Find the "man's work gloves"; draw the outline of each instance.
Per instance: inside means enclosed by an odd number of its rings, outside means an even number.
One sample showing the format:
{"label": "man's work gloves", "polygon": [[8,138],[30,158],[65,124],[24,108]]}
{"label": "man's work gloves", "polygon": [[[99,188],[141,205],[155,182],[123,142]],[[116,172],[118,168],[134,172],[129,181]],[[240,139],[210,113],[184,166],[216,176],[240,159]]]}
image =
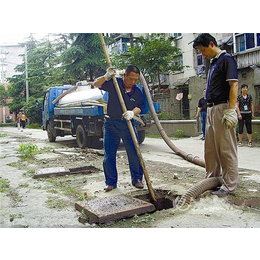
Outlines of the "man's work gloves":
{"label": "man's work gloves", "polygon": [[237,114],[235,109],[227,109],[225,110],[224,111],[224,115],[222,119],[222,123],[225,124],[226,128],[227,129],[231,129],[236,127],[237,123]]}
{"label": "man's work gloves", "polygon": [[110,66],[107,70],[106,74],[104,76],[105,80],[107,81],[111,79],[112,77],[116,75],[116,73],[115,68],[111,67]]}
{"label": "man's work gloves", "polygon": [[123,118],[126,120],[131,120],[134,116],[134,112],[132,111],[127,111],[123,113]]}

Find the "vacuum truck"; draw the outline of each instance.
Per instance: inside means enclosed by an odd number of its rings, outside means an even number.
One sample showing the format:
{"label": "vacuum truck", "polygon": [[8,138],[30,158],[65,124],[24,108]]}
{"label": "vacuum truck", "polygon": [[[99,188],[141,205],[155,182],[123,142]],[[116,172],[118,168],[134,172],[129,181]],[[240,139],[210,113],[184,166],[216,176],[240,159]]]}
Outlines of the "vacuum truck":
{"label": "vacuum truck", "polygon": [[[51,87],[47,89],[44,95],[42,115],[43,125],[43,130],[47,131],[48,138],[50,142],[55,142],[57,136],[63,137],[66,135],[70,135],[76,138],[77,144],[79,148],[84,148],[86,147],[99,149],[103,148],[103,128],[105,120],[107,107],[106,104],[108,93],[93,86],[85,81],[81,81],[76,84],[76,86],[68,85]],[[138,141],[140,145],[145,139],[145,129],[149,127],[151,123],[145,117],[149,110],[148,103],[145,94],[143,94],[144,98],[144,108],[140,117],[144,123],[143,125],[138,121],[136,121],[137,131],[138,129]],[[156,112],[160,110],[159,104],[155,103]],[[142,86],[141,85],[137,85],[142,91],[144,93]]]}

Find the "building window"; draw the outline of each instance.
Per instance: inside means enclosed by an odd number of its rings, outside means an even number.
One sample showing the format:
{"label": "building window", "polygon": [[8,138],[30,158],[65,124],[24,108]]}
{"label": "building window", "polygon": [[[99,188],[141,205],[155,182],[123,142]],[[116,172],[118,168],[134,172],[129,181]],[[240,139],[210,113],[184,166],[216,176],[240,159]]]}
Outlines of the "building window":
{"label": "building window", "polygon": [[257,46],[260,46],[260,33],[257,33]]}
{"label": "building window", "polygon": [[177,39],[177,38],[181,37],[181,33],[170,33],[170,37],[171,36]]}
{"label": "building window", "polygon": [[236,51],[234,52],[240,52],[248,50],[254,48],[258,46],[260,46],[260,34],[258,33],[235,33],[235,37],[234,42],[235,40],[235,45]]}

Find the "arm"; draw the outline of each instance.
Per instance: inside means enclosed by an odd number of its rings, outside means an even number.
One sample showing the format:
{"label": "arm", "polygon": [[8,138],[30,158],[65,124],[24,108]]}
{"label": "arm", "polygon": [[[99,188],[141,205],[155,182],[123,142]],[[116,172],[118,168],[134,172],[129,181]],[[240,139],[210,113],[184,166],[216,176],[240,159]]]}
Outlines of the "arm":
{"label": "arm", "polygon": [[197,114],[196,113],[196,118],[198,118],[200,114],[200,112],[202,108],[200,107],[198,107]]}
{"label": "arm", "polygon": [[93,84],[95,87],[100,88],[101,88],[104,82],[106,81],[104,76],[102,76],[96,79],[95,80]]}
{"label": "arm", "polygon": [[141,113],[141,109],[139,107],[135,107],[133,110],[135,116],[136,116]]}
{"label": "arm", "polygon": [[252,115],[252,119],[254,119],[254,106],[252,101],[251,103],[251,107]]}
{"label": "arm", "polygon": [[109,67],[107,70],[106,74],[100,77],[95,80],[93,85],[98,88],[101,88],[103,83],[106,81],[110,80],[112,77],[116,75],[116,72],[114,68],[113,67]]}
{"label": "arm", "polygon": [[229,109],[235,109],[237,103],[238,89],[238,82],[236,81],[229,81],[230,88],[229,97]]}
{"label": "arm", "polygon": [[227,129],[231,129],[236,127],[237,123],[237,114],[235,110],[237,102],[238,88],[238,82],[236,81],[229,81],[230,88],[229,97],[229,107],[223,111],[224,114],[222,119],[222,123],[225,124],[226,128]]}
{"label": "arm", "polygon": [[239,102],[237,102],[237,107],[236,105],[237,111],[237,112],[239,120],[243,119],[242,118],[242,117],[239,107]]}

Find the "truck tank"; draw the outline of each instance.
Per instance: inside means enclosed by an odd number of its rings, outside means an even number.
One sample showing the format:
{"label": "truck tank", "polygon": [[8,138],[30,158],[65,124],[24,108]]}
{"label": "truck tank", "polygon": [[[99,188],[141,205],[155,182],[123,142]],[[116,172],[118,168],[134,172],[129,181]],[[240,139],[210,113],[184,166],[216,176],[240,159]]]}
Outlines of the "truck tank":
{"label": "truck tank", "polygon": [[64,97],[60,99],[58,104],[56,105],[59,106],[64,106],[62,107],[71,106],[80,106],[89,105],[89,101],[94,101],[102,99],[105,92],[97,88],[91,88],[91,85],[86,85],[88,86],[78,86],[77,89],[66,95]]}

